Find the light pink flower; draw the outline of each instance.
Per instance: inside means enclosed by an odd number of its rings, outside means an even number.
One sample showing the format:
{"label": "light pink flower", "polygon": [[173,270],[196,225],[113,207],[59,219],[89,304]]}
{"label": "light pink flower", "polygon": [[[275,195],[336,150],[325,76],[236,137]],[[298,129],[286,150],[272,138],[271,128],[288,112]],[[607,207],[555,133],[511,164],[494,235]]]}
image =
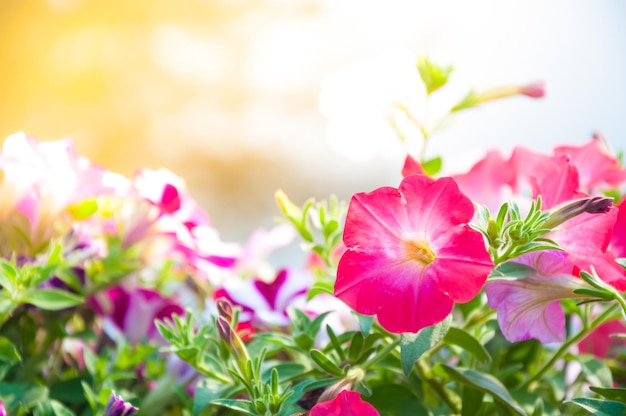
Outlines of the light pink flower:
{"label": "light pink flower", "polygon": [[91,163],[84,157],[77,154],[71,141],[67,139],[50,142],[39,142],[19,132],[5,139],[0,157],[0,166],[3,176],[0,186],[0,232],[1,230],[0,252],[5,254],[9,251],[16,251],[21,254],[30,255],[36,254],[45,248],[50,239],[60,236],[69,231],[73,219],[71,205],[102,195],[113,193],[115,189],[109,182],[115,175]]}
{"label": "light pink flower", "polygon": [[535,271],[531,275],[520,279],[490,281],[485,286],[489,306],[497,311],[499,325],[505,338],[512,342],[516,342],[533,338],[545,343],[563,341],[565,329],[565,316],[559,302],[562,299],[577,297],[572,290],[586,286],[584,282],[571,274],[571,266],[565,261],[566,257],[564,253],[553,251],[541,251],[526,254],[513,261],[530,267]]}
{"label": "light pink flower", "polygon": [[348,211],[344,233],[344,242],[348,248],[339,262],[334,294],[360,313],[378,316],[380,324],[389,331],[397,333],[414,332],[444,320],[451,311],[455,302],[468,302],[480,291],[492,266],[481,235],[467,225],[475,212],[470,200],[460,192],[452,178],[433,179],[423,175],[412,175],[404,178],[399,188],[383,187],[368,193],[358,193],[353,196]]}
{"label": "light pink flower", "polygon": [[332,400],[324,402],[318,403],[310,410],[310,416],[380,416],[380,413],[370,404],[362,400],[359,393],[355,391],[343,390]]}
{"label": "light pink flower", "polygon": [[281,269],[273,280],[269,283],[259,279],[244,279],[234,278],[226,280],[223,287],[217,290],[214,295],[215,299],[225,297],[234,305],[240,306],[242,310],[240,317],[240,322],[250,322],[257,325],[285,326],[289,324],[287,309],[291,307],[297,307],[302,310],[306,302],[306,294],[312,283],[312,278],[307,272],[290,269]]}

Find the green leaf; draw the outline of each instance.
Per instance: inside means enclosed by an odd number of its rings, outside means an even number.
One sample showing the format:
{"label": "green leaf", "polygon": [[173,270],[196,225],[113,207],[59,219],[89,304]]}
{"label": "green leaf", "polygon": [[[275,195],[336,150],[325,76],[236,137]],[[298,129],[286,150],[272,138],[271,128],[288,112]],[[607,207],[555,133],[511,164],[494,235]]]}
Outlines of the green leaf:
{"label": "green leaf", "polygon": [[421,78],[425,85],[428,94],[430,94],[446,84],[449,76],[453,69],[453,66],[442,67],[444,66],[439,66],[430,61],[427,57],[421,56],[418,59],[417,68]]}
{"label": "green leaf", "polygon": [[401,358],[403,371],[407,376],[411,371],[413,366],[420,356],[444,338],[450,326],[452,319],[450,314],[444,321],[438,324],[424,328],[417,333],[403,333],[401,336]]}
{"label": "green leaf", "polygon": [[466,385],[463,387],[462,400],[462,409],[461,416],[473,416],[477,414],[479,410],[482,406],[484,396],[484,392],[473,388],[470,386]]}
{"label": "green leaf", "polygon": [[367,336],[370,333],[374,319],[374,316],[360,314],[354,311],[353,310],[353,314],[357,319],[359,326],[360,329],[363,336]]}
{"label": "green leaf", "polygon": [[83,303],[84,301],[83,297],[58,289],[30,289],[23,294],[22,301],[25,303],[31,304],[45,310],[59,310],[79,305]]}
{"label": "green leaf", "polygon": [[607,365],[602,361],[597,359],[593,356],[589,355],[576,356],[576,360],[582,365],[582,371],[586,376],[589,383],[596,386],[609,388],[613,386],[613,381],[611,371]]}
{"label": "green leaf", "polygon": [[17,349],[13,343],[9,339],[5,337],[0,337],[0,361],[10,363],[16,363],[21,361],[21,357]]}
{"label": "green leaf", "polygon": [[427,175],[429,176],[433,176],[440,172],[440,171],[442,167],[442,158],[440,157],[436,157],[434,158],[429,160],[423,163],[422,162],[422,167]]}
{"label": "green leaf", "polygon": [[619,258],[615,260],[615,261],[619,264],[624,268],[626,269],[626,258]]}
{"label": "green leaf", "polygon": [[198,383],[195,389],[194,395],[193,416],[197,416],[201,414],[207,406],[211,405],[213,401],[218,399],[221,397],[228,397],[227,391],[231,388],[215,380],[205,379]]}
{"label": "green leaf", "polygon": [[451,112],[463,110],[472,107],[478,103],[478,94],[474,91],[469,91],[464,98],[452,107]]}
{"label": "green leaf", "polygon": [[313,284],[309,290],[307,294],[307,300],[311,300],[317,295],[321,293],[325,293],[333,296],[334,286],[333,282],[322,280],[316,280]]}
{"label": "green leaf", "polygon": [[6,288],[9,292],[14,293],[16,289],[17,271],[14,266],[10,263],[4,260],[0,260],[0,286]]}
{"label": "green leaf", "polygon": [[404,386],[396,384],[385,384],[373,388],[371,397],[364,398],[375,407],[379,411],[381,415],[407,416],[424,415],[429,414],[421,402],[411,391],[407,390]]}
{"label": "green leaf", "polygon": [[[5,314],[12,310],[15,307],[19,304],[15,302],[11,295],[4,291],[0,291],[0,315]],[[0,322],[1,325],[4,322]]]}
{"label": "green leaf", "polygon": [[596,416],[607,416],[626,415],[626,405],[622,403],[614,401],[600,399],[586,398],[576,398],[564,402],[568,404],[573,404],[591,413]]}
{"label": "green leaf", "polygon": [[212,404],[224,407],[246,414],[256,416],[257,414],[256,408],[252,402],[248,400],[226,399],[216,399],[211,402]]}
{"label": "green leaf", "polygon": [[15,384],[0,382],[0,396],[6,409],[8,414],[12,415],[17,414],[18,409],[28,410],[36,406],[41,402],[47,399],[48,391],[45,387],[32,385],[27,383],[15,383]]}
{"label": "green leaf", "polygon": [[61,403],[55,400],[51,400],[50,403],[55,416],[75,416],[75,413],[66,407]]}
{"label": "green leaf", "polygon": [[444,342],[459,346],[474,356],[478,360],[484,363],[491,362],[491,357],[483,345],[475,338],[464,330],[457,328],[451,327],[444,338]]}
{"label": "green leaf", "polygon": [[339,357],[341,361],[345,361],[346,360],[346,356],[340,342],[332,329],[330,325],[326,325],[326,331],[329,337],[330,341],[330,343]]}
{"label": "green leaf", "polygon": [[595,392],[607,399],[618,401],[626,404],[626,388],[606,388],[591,386],[589,389]]}
{"label": "green leaf", "polygon": [[321,369],[330,374],[336,376],[340,377],[344,376],[344,371],[342,370],[334,363],[323,353],[316,349],[310,350],[310,355],[313,360]]}
{"label": "green leaf", "polygon": [[498,280],[502,278],[507,278],[522,279],[527,277],[535,273],[535,269],[529,266],[519,263],[512,261],[508,261],[494,268],[489,277],[490,280]]}
{"label": "green leaf", "polygon": [[501,382],[492,375],[465,368],[458,367],[454,368],[443,364],[438,364],[433,367],[433,371],[438,375],[445,378],[446,376],[456,382],[458,382],[483,392],[491,395],[504,406],[518,415],[525,416],[526,414],[522,408],[514,401],[507,389],[503,386]]}
{"label": "green leaf", "polygon": [[351,340],[350,345],[348,351],[348,356],[351,361],[356,361],[359,357],[363,349],[364,338],[361,332],[355,332]]}

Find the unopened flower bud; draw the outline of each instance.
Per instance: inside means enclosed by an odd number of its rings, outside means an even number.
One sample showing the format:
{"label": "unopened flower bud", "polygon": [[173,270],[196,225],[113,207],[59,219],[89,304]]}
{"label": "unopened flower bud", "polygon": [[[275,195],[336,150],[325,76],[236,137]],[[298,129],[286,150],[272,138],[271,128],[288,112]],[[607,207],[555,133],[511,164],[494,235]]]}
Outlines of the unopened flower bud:
{"label": "unopened flower bud", "polygon": [[318,399],[318,402],[322,402],[329,401],[335,399],[340,392],[344,390],[352,390],[356,383],[363,379],[365,377],[365,373],[362,369],[358,367],[354,367],[347,371],[346,377],[338,381],[324,390]]}
{"label": "unopened flower bud", "polygon": [[216,304],[219,316],[225,318],[229,324],[232,323],[233,311],[232,305],[228,299],[224,297],[220,297],[216,302]]}
{"label": "unopened flower bud", "polygon": [[0,416],[7,416],[7,413],[3,403],[1,399],[0,401]]}
{"label": "unopened flower bud", "polygon": [[121,397],[116,395],[115,392],[112,392],[110,397],[104,410],[104,416],[131,416],[137,413],[138,408],[129,403],[125,402]]}
{"label": "unopened flower bud", "polygon": [[326,388],[323,392],[318,398],[318,402],[324,402],[329,401],[335,399],[340,392],[344,390],[351,390],[355,384],[355,379],[346,378],[340,380]]}
{"label": "unopened flower bud", "polygon": [[593,196],[565,202],[550,210],[550,215],[542,227],[551,229],[576,216],[582,213],[599,214],[607,213],[610,209],[613,203],[613,199],[608,197],[598,196]]}
{"label": "unopened flower bud", "polygon": [[538,81],[521,87],[519,93],[526,96],[533,98],[541,98],[545,96],[545,83],[542,81]]}
{"label": "unopened flower bud", "polygon": [[232,328],[227,320],[223,316],[218,316],[216,322],[219,335],[225,342],[236,361],[239,368],[242,373],[247,373],[246,365],[249,358],[247,350],[239,337]]}

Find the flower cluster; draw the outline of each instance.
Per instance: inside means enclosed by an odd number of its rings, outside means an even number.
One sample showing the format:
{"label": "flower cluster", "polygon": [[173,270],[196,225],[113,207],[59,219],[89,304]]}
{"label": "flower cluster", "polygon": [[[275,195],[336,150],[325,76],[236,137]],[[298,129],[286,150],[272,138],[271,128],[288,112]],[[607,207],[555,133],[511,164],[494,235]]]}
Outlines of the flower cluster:
{"label": "flower cluster", "polygon": [[[77,154],[70,139],[42,143],[19,132],[5,139],[0,159],[0,415],[130,415],[137,414],[202,415],[367,415],[446,414],[481,415],[626,414],[625,335],[626,309],[626,168],[599,134],[582,145],[557,146],[548,155],[518,146],[508,156],[492,150],[467,172],[440,177],[441,157],[426,158],[426,147],[442,123],[423,124],[430,117],[410,114],[411,103],[393,103],[392,107],[420,132],[420,155],[407,154],[399,184],[354,194],[347,205],[334,198],[295,205],[282,190],[275,195],[285,223],[253,233],[245,244],[223,242],[204,211],[191,196],[183,180],[168,170],[141,170],[131,179],[107,170]],[[468,93],[441,117],[510,96],[543,97],[543,83]],[[452,70],[420,57],[416,73],[425,88],[426,100],[444,86]],[[307,257],[300,267],[271,264],[267,257],[275,250],[292,243],[298,235]],[[394,126],[409,150],[417,147],[397,122]]]}

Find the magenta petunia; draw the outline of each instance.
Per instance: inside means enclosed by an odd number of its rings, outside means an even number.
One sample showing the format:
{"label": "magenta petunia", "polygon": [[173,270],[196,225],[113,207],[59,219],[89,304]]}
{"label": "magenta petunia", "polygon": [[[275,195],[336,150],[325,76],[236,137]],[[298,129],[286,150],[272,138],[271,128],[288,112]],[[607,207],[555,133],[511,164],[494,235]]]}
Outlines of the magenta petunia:
{"label": "magenta petunia", "polygon": [[454,179],[462,192],[474,201],[487,206],[491,212],[496,212],[499,208],[512,194],[515,187],[516,175],[513,164],[509,160],[504,158],[499,152],[494,150],[487,153],[484,158],[477,162],[467,173],[454,175]]}
{"label": "magenta petunia", "polygon": [[355,391],[343,390],[332,400],[316,404],[311,410],[309,414],[311,416],[380,416],[380,413],[370,404],[361,399],[360,395],[361,394]]}
{"label": "magenta petunia", "polygon": [[608,146],[602,137],[596,134],[593,139],[581,146],[559,146],[554,149],[554,154],[558,156],[566,156],[577,169],[580,177],[580,188],[585,191],[589,192],[595,189],[601,188],[616,188],[626,183],[626,168],[620,166],[620,160],[612,155],[608,148]]}
{"label": "magenta petunia", "polygon": [[423,175],[411,175],[403,179],[399,188],[383,187],[368,193],[356,193],[350,202],[344,233],[344,242],[348,248],[339,262],[334,294],[358,312],[367,315],[377,315],[380,325],[393,333],[416,332],[423,328],[443,321],[451,312],[455,302],[467,302],[479,293],[493,264],[486,250],[481,234],[467,226],[475,211],[472,202],[460,192],[452,178],[433,179]]}
{"label": "magenta petunia", "polygon": [[617,207],[618,211],[616,221],[614,225],[611,243],[610,244],[610,248],[613,253],[618,257],[622,258],[626,257],[626,198],[621,201]]}

